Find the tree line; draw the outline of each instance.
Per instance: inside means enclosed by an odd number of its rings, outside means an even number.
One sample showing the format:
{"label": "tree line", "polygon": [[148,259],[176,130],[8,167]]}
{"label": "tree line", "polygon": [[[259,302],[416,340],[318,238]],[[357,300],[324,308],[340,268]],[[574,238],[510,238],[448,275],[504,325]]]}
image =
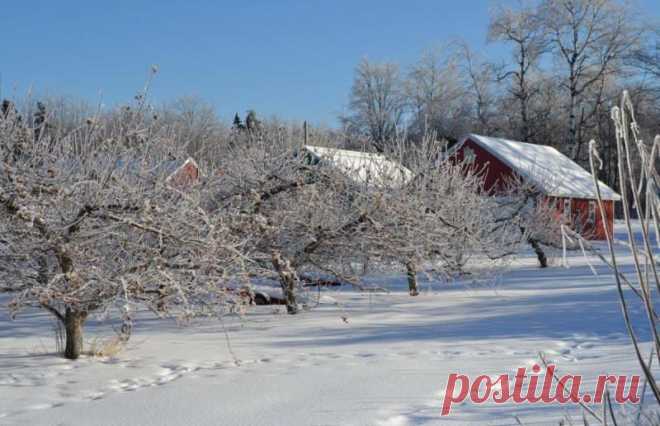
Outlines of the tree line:
{"label": "tree line", "polygon": [[[648,133],[642,136],[649,142],[660,126],[660,25],[656,22],[645,22],[631,3],[614,0],[544,0],[536,2],[521,2],[516,8],[500,7],[492,11],[487,38],[488,44],[499,44],[508,47],[508,57],[501,59],[490,58],[476,51],[460,40],[444,47],[426,51],[416,63],[404,70],[397,63],[363,60],[357,65],[349,99],[349,112],[340,118],[350,139],[361,139],[378,151],[387,150],[387,145],[399,137],[416,144],[425,134],[434,134],[437,139],[453,142],[466,133],[471,132],[554,146],[580,164],[587,166],[587,142],[593,138],[603,141],[613,141],[615,131],[608,112],[623,89],[628,89],[636,103],[637,119]],[[611,143],[602,149],[604,163],[600,178],[617,188],[615,151]]]}

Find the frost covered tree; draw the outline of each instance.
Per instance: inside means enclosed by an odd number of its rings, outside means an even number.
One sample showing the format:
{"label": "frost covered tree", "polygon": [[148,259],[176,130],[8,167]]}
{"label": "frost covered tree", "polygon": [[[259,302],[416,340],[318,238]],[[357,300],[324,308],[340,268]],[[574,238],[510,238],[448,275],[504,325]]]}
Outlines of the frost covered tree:
{"label": "frost covered tree", "polygon": [[173,171],[171,155],[178,152],[167,133],[157,132],[144,120],[149,112],[143,101],[123,111],[120,127],[100,116],[90,118],[55,143],[49,140],[51,133],[35,140],[23,125],[10,114],[0,118],[0,291],[13,293],[10,309],[14,315],[27,306],[45,309],[61,322],[66,333],[65,357],[77,359],[83,351],[83,327],[90,314],[99,313],[118,315],[124,322],[123,332],[127,338],[133,313],[140,306],[146,306],[160,316],[174,316],[183,319],[200,314],[223,314],[228,308],[227,283],[240,277],[240,242],[231,235],[226,216],[209,216],[205,210],[207,198],[203,186],[177,179],[168,179]]}
{"label": "frost covered tree", "polygon": [[513,66],[508,69],[504,69],[498,79],[510,80],[509,91],[514,100],[518,103],[517,113],[518,117],[515,137],[522,141],[530,141],[534,135],[534,121],[532,106],[533,99],[537,94],[539,89],[534,83],[533,73],[538,70],[539,61],[548,46],[535,9],[523,7],[519,10],[501,8],[492,16],[489,29],[489,40],[504,42],[513,46]]}
{"label": "frost covered tree", "polygon": [[373,188],[380,191],[381,207],[372,213],[369,218],[374,232],[365,234],[366,246],[372,257],[387,263],[397,262],[405,266],[411,296],[418,293],[416,274],[427,266],[431,266],[438,275],[452,277],[469,272],[477,263],[482,270],[493,268],[502,261],[513,256],[519,251],[523,236],[517,224],[517,218],[502,217],[499,201],[484,191],[482,177],[479,170],[474,170],[461,163],[456,163],[443,158],[443,146],[427,136],[422,142],[408,148],[405,162],[410,171],[410,178],[402,185],[391,185]]}
{"label": "frost covered tree", "polygon": [[409,127],[411,136],[421,140],[425,134],[435,133],[438,138],[457,138],[466,132],[465,123],[466,108],[463,99],[465,95],[465,89],[460,74],[460,69],[457,55],[449,49],[436,49],[424,53],[418,62],[412,66],[405,81],[405,94],[408,106],[412,111],[412,121]]}
{"label": "frost covered tree", "polygon": [[497,109],[498,94],[496,88],[496,77],[493,65],[479,55],[474,52],[467,44],[463,43],[460,47],[461,65],[461,70],[465,77],[466,99],[470,113],[470,122],[468,126],[469,131],[485,134],[496,134],[500,126],[499,122],[501,118]]}
{"label": "frost covered tree", "polygon": [[612,0],[546,0],[539,6],[539,21],[545,30],[553,53],[562,70],[562,78],[561,87],[566,90],[568,115],[568,133],[566,141],[573,160],[579,160],[584,140],[582,131],[586,119],[593,114],[594,103],[585,102],[590,91],[598,88],[606,79],[620,70],[622,59],[635,47],[639,40],[639,30],[635,26],[631,10],[627,4]]}
{"label": "frost covered tree", "polygon": [[[351,265],[366,262],[380,269],[405,267],[411,280],[411,294],[417,294],[415,273],[431,261],[439,273],[451,276],[466,271],[468,262],[481,257],[481,264],[502,259],[517,252],[522,235],[515,221],[500,220],[497,215],[498,202],[481,191],[481,178],[475,174],[465,174],[463,168],[440,162],[441,146],[434,143],[419,145],[388,151],[387,155],[340,151],[334,148],[303,148],[273,134],[266,134],[248,144],[233,144],[219,165],[220,175],[210,184],[216,191],[215,210],[240,218],[232,231],[246,239],[245,254],[250,260],[248,267],[253,279],[277,279],[282,287],[289,314],[300,310],[297,297],[304,274],[320,272],[359,286],[359,277]],[[413,170],[400,166],[404,159]],[[389,142],[387,146],[394,147],[398,142]]]}
{"label": "frost covered tree", "polygon": [[341,121],[350,133],[366,137],[376,150],[382,152],[388,142],[395,140],[398,127],[401,123],[405,105],[405,101],[398,66],[392,63],[376,63],[363,59],[356,68],[354,79],[349,98],[349,107],[350,113],[341,117]]}
{"label": "frost covered tree", "polygon": [[289,314],[295,314],[300,310],[296,294],[301,285],[301,274],[310,268],[323,271],[335,271],[341,260],[359,254],[359,245],[354,244],[368,212],[372,208],[347,176],[333,168],[319,166],[296,145],[274,133],[265,133],[263,137],[255,138],[248,144],[231,144],[218,166],[221,173],[208,184],[216,191],[214,211],[218,214],[228,214],[239,218],[231,231],[245,238],[244,250],[250,261],[247,266],[254,279],[276,279],[280,282]]}
{"label": "frost covered tree", "polygon": [[188,154],[197,158],[209,155],[209,149],[223,129],[222,125],[217,116],[213,106],[203,99],[193,96],[183,96],[163,106],[155,111],[156,123],[151,124],[155,127],[169,127],[161,130],[170,132],[171,137],[175,138],[178,143],[182,145]]}

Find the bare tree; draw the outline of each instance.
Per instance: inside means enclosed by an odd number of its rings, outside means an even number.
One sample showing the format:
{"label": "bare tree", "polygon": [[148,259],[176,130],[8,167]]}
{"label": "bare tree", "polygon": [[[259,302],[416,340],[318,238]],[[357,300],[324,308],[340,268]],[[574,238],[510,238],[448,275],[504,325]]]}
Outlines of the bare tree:
{"label": "bare tree", "polygon": [[539,16],[547,34],[557,61],[565,70],[561,86],[567,91],[568,127],[567,143],[573,159],[579,160],[584,139],[582,129],[591,105],[585,102],[585,97],[589,91],[603,84],[610,75],[617,72],[626,53],[635,46],[639,39],[639,31],[634,26],[631,9],[627,3],[622,4],[615,0],[546,0],[540,6]]}
{"label": "bare tree", "polygon": [[413,117],[411,125],[412,136],[421,140],[425,134],[435,133],[438,138],[458,138],[468,130],[464,128],[466,111],[464,99],[465,89],[460,74],[459,62],[456,54],[437,49],[424,53],[418,62],[411,67],[405,83],[405,92],[408,103],[413,111]]}
{"label": "bare tree", "polygon": [[[129,335],[132,315],[138,306],[147,306],[159,315],[172,315],[184,319],[199,314],[221,314],[227,311],[227,286],[239,278],[242,259],[239,241],[233,237],[226,217],[206,214],[204,185],[182,185],[176,180],[167,180],[172,170],[169,155],[176,148],[167,134],[159,133],[144,120],[150,109],[141,101],[128,112],[124,111],[122,125],[116,127],[99,116],[91,117],[74,131],[52,143],[50,134],[39,138],[26,137],[27,128],[9,117],[0,117],[0,280],[0,291],[15,293],[10,306],[14,314],[26,306],[41,307],[53,314],[63,325],[66,332],[65,357],[72,359],[79,357],[83,349],[83,326],[89,315],[96,312],[115,313],[124,321],[123,338]],[[21,151],[14,155],[17,145]]]}
{"label": "bare tree", "polygon": [[349,103],[350,115],[339,117],[345,127],[351,132],[366,136],[375,149],[382,152],[387,142],[393,140],[401,123],[404,107],[404,100],[398,66],[391,63],[373,63],[364,58],[356,67],[354,80],[350,95]]}
{"label": "bare tree", "polygon": [[468,45],[464,43],[461,47],[462,70],[465,75],[466,80],[468,108],[472,115],[473,125],[473,132],[488,134],[492,134],[496,133],[498,129],[496,109],[497,95],[494,85],[496,81],[496,78],[493,66],[482,58],[475,54]]}
{"label": "bare tree", "polygon": [[484,270],[495,267],[500,263],[518,253],[524,238],[515,220],[499,216],[502,210],[498,199],[490,196],[484,190],[481,171],[469,167],[464,163],[456,163],[443,157],[442,146],[427,136],[420,143],[408,148],[405,164],[411,169],[411,177],[405,185],[387,186],[379,196],[383,201],[382,206],[369,217],[378,231],[365,236],[372,257],[382,261],[397,262],[405,266],[411,295],[418,294],[416,274],[425,265],[431,266],[437,275],[452,277],[468,272],[477,265]]}
{"label": "bare tree", "polygon": [[253,279],[279,279],[286,300],[288,313],[295,314],[300,308],[295,295],[300,285],[300,275],[306,267],[315,266],[322,269],[333,269],[339,262],[337,254],[342,253],[348,256],[355,251],[348,242],[363,219],[349,179],[332,168],[315,166],[300,147],[282,134],[264,132],[260,138],[255,138],[246,144],[231,144],[228,152],[222,158],[219,165],[220,175],[208,184],[216,191],[214,211],[221,215],[230,212],[241,218],[232,230],[246,239],[245,251],[250,259],[249,269]]}
{"label": "bare tree", "polygon": [[632,64],[636,66],[644,72],[647,73],[656,80],[657,84],[660,84],[660,29],[655,29],[655,31],[651,32],[647,45],[640,48],[634,51],[631,56]]}
{"label": "bare tree", "polygon": [[511,78],[511,83],[508,91],[518,104],[519,123],[517,125],[516,137],[523,141],[530,141],[535,135],[534,124],[535,120],[531,113],[532,99],[539,91],[538,87],[533,86],[534,81],[531,74],[537,71],[540,58],[547,48],[547,44],[536,11],[532,8],[521,5],[519,10],[500,8],[491,18],[489,33],[489,41],[502,41],[513,46],[513,55],[514,66],[510,69],[504,69],[498,78],[502,80]]}
{"label": "bare tree", "polygon": [[169,132],[172,138],[175,138],[177,143],[182,145],[187,153],[197,158],[203,158],[209,156],[214,150],[209,151],[220,133],[225,130],[217,118],[214,108],[207,102],[197,97],[191,96],[184,96],[170,103],[155,111],[153,116],[159,126],[164,128],[163,130]]}

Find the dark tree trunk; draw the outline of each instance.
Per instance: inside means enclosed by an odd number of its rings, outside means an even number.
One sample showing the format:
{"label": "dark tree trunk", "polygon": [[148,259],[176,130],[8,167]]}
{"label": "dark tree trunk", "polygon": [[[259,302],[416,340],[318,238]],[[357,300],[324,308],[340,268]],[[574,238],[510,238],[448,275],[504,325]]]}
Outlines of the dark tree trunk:
{"label": "dark tree trunk", "polygon": [[417,269],[415,263],[411,261],[406,262],[407,277],[409,289],[409,294],[412,296],[416,296],[420,293],[418,292],[417,279]]}
{"label": "dark tree trunk", "polygon": [[160,312],[165,312],[166,308],[165,299],[167,295],[166,285],[161,284],[158,288],[157,309]]}
{"label": "dark tree trunk", "polygon": [[543,250],[537,239],[529,238],[528,241],[536,254],[541,268],[545,268],[548,266],[547,262],[547,258]]}
{"label": "dark tree trunk", "polygon": [[67,309],[64,318],[64,323],[66,334],[65,358],[73,360],[77,359],[83,351],[83,326],[87,316],[86,312]]}
{"label": "dark tree trunk", "polygon": [[295,295],[295,289],[297,280],[295,272],[291,267],[290,262],[282,258],[279,252],[273,250],[272,257],[272,264],[278,274],[286,303],[287,313],[292,314],[298,313],[298,307]]}

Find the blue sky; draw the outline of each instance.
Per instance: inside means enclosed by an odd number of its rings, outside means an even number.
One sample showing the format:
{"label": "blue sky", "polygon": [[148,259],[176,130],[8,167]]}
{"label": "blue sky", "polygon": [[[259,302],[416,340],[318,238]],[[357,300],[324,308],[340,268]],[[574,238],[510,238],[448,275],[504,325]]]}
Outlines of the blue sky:
{"label": "blue sky", "polygon": [[[460,38],[491,57],[503,55],[502,47],[485,45],[489,11],[500,2],[488,0],[352,0],[249,0],[222,1],[126,0],[96,1],[85,0],[11,1],[5,0],[0,13],[3,40],[0,46],[0,68],[2,96],[24,95],[30,88],[38,94],[68,95],[94,102],[100,100],[109,105],[128,100],[143,84],[151,64],[158,64],[160,71],[153,85],[153,99],[159,102],[186,95],[198,96],[212,103],[223,118],[230,119],[234,112],[255,109],[262,116],[276,115],[280,117],[334,125],[338,114],[345,108],[355,65],[362,58],[394,61],[406,65],[415,61],[423,50]],[[649,16],[660,17],[660,0],[637,0]]]}

